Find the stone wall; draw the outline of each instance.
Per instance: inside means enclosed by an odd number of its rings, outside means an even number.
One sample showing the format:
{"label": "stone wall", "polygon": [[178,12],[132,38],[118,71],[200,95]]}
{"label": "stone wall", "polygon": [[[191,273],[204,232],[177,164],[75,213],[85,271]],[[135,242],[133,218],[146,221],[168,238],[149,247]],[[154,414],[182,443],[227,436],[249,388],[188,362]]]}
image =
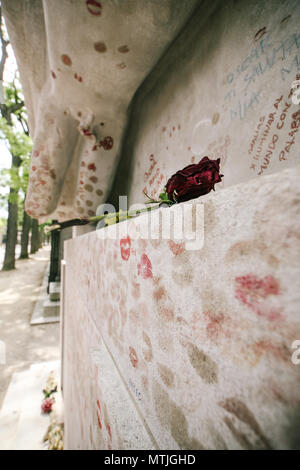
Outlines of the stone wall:
{"label": "stone wall", "polygon": [[131,203],[144,202],[143,189],[152,197],[158,196],[169,176],[179,169],[207,155],[213,158],[220,157],[224,183],[216,185],[217,190],[252,178],[284,169],[297,163],[300,149],[300,142],[297,128],[299,124],[299,105],[293,104],[291,98],[291,86],[300,72],[300,2],[292,0],[284,1],[231,0],[224,2],[202,2],[184,29],[138,91],[132,104],[129,124],[124,136],[119,166],[110,198],[117,205],[119,195],[128,194]]}
{"label": "stone wall", "polygon": [[[112,235],[114,225],[65,242],[65,255],[64,344],[64,387],[66,430],[66,444],[67,448],[128,449],[222,449],[293,448],[299,445],[300,398],[299,393],[300,367],[292,362],[292,343],[300,337],[299,300],[300,285],[299,242],[300,224],[299,197],[300,166],[210,194],[194,201],[195,205],[204,204],[204,246],[196,251],[187,250],[185,244],[170,240],[138,239],[130,235],[147,223],[147,215],[119,224],[122,231],[116,240],[105,238]],[[168,209],[160,209],[162,217],[167,217]],[[182,204],[173,209],[179,214]]]}
{"label": "stone wall", "polygon": [[[119,224],[121,234],[112,240],[113,226],[65,242],[64,293],[63,385],[64,389],[67,448],[98,449],[286,449],[299,447],[300,396],[299,392],[300,366],[293,363],[293,342],[300,339],[299,297],[300,287],[299,241],[300,225],[299,202],[299,106],[292,102],[291,86],[300,70],[300,5],[298,1],[232,1],[202,2],[182,32],[169,48],[137,92],[129,110],[129,120],[121,147],[120,158],[109,201],[117,204],[119,195],[128,194],[130,203],[144,202],[143,190],[153,197],[158,195],[169,176],[182,167],[207,155],[220,159],[224,182],[216,186],[216,192],[194,201],[194,207],[204,207],[204,245],[197,250],[190,250],[183,240],[137,239],[133,235],[147,226],[148,216]],[[172,208],[178,220],[183,205]],[[168,218],[169,210],[160,209],[162,220]]]}

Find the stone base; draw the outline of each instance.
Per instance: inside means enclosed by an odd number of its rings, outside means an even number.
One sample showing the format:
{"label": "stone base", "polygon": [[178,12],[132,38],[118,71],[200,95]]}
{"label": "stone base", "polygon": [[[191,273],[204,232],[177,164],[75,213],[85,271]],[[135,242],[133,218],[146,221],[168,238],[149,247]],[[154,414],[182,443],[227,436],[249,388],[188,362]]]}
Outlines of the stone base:
{"label": "stone base", "polygon": [[61,302],[57,301],[46,300],[43,305],[43,309],[44,317],[55,317],[59,318],[60,312],[60,303]]}
{"label": "stone base", "polygon": [[60,299],[60,283],[58,282],[50,282],[49,287],[49,295],[50,301],[59,301]]}
{"label": "stone base", "polygon": [[[33,325],[45,323],[49,323],[56,322],[60,321],[60,316],[59,309],[60,301],[51,302],[47,293],[48,278],[49,272],[49,265],[45,272],[38,299],[35,305],[30,324]],[[48,309],[49,303],[51,305]]]}

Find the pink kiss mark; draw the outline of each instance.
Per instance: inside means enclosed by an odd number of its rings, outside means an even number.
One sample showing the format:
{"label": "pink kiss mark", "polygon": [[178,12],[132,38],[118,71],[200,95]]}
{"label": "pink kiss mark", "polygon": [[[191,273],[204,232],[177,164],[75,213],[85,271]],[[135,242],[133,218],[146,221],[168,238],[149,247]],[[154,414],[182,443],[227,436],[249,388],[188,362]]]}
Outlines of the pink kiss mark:
{"label": "pink kiss mark", "polygon": [[152,266],[151,262],[146,254],[142,254],[140,262],[137,267],[138,269],[138,274],[142,276],[143,279],[151,278],[153,277],[152,270]]}
{"label": "pink kiss mark", "polygon": [[134,368],[136,368],[138,363],[138,357],[136,352],[134,348],[130,347],[129,348],[129,356],[131,363]]}
{"label": "pink kiss mark", "polygon": [[130,257],[131,247],[131,240],[129,236],[125,237],[127,238],[123,238],[120,240],[120,244],[121,256],[123,260],[128,261],[129,257]]}
{"label": "pink kiss mark", "polygon": [[172,240],[169,240],[168,243],[170,249],[175,256],[176,256],[184,252],[185,248],[185,244],[184,242],[180,243],[176,243]]}
{"label": "pink kiss mark", "polygon": [[249,275],[237,277],[235,279],[236,286],[235,287],[235,297],[240,301],[246,305],[258,315],[266,318],[271,321],[281,319],[282,316],[278,309],[273,307],[268,306],[262,301],[271,295],[279,295],[280,291],[279,287],[279,283],[272,275],[266,276],[260,280],[256,275],[250,274]]}

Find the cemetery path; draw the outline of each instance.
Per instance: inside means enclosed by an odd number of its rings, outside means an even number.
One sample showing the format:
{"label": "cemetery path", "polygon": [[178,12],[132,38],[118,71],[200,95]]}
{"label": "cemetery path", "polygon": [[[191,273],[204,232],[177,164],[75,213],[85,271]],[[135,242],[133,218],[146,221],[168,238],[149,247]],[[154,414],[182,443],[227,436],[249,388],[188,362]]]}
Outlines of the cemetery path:
{"label": "cemetery path", "polygon": [[59,323],[54,323],[30,326],[30,322],[35,303],[38,297],[40,287],[50,256],[50,246],[45,246],[27,260],[17,260],[16,269],[12,271],[0,272],[0,341],[4,342],[6,351],[5,365],[0,359],[0,411],[2,406],[4,397],[13,373],[28,369],[32,364],[59,359]]}

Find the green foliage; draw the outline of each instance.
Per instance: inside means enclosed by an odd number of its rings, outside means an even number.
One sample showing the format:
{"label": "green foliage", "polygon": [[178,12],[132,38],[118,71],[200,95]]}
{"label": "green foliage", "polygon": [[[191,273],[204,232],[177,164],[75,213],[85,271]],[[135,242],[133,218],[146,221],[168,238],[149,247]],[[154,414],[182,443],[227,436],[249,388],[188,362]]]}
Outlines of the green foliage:
{"label": "green foliage", "polygon": [[8,202],[18,204],[18,223],[21,228],[23,216],[25,195],[27,190],[29,175],[30,163],[32,148],[32,141],[28,134],[27,115],[24,103],[24,99],[19,81],[16,76],[14,81],[4,86],[5,96],[5,103],[1,107],[0,128],[0,139],[4,141],[6,146],[12,157],[12,168],[0,170],[0,207],[5,208]]}
{"label": "green foliage", "polygon": [[20,163],[19,166],[13,166],[9,169],[2,169],[0,172],[0,186],[13,188],[15,192],[9,196],[9,202],[17,202],[17,193],[21,190],[25,196],[28,184],[30,163],[32,144],[31,138],[22,131],[17,130],[15,126],[10,126],[2,116],[0,119],[0,139],[4,140],[10,153],[16,160],[20,159]]}
{"label": "green foliage", "polygon": [[8,124],[5,118],[1,117],[0,120],[0,138],[6,141],[8,149],[14,157],[18,157],[22,159],[27,157],[29,158],[31,153],[32,147],[32,143],[31,138],[22,131],[17,130],[16,126],[12,126]]}

